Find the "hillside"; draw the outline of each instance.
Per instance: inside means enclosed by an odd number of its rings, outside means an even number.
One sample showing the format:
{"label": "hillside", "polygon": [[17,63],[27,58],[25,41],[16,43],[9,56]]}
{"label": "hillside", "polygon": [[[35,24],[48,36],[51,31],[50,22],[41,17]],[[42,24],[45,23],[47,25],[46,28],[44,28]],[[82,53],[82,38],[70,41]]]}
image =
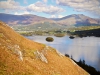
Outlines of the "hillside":
{"label": "hillside", "polygon": [[71,59],[64,56],[59,53],[59,52],[52,48],[43,44],[38,43],[27,39],[20,35],[14,31],[4,23],[0,21],[0,75],[89,75],[89,74],[73,62]]}
{"label": "hillside", "polygon": [[99,20],[92,18],[89,17],[82,14],[71,14],[73,15],[69,15],[59,19],[52,19],[58,22],[57,23],[61,24],[62,25],[70,25],[81,26],[85,26],[98,25],[100,24],[99,21]]}
{"label": "hillside", "polygon": [[51,30],[49,31],[55,30],[67,28],[66,26],[62,26],[55,23],[43,22],[45,23],[39,23],[32,25],[24,25],[26,26],[21,25],[11,26],[15,31],[38,31],[36,30],[43,31],[47,31]]}
{"label": "hillside", "polygon": [[47,22],[54,23],[54,21],[46,18],[34,15],[30,14],[20,15],[16,15],[8,14],[0,13],[0,20],[10,25],[23,25],[34,24]]}

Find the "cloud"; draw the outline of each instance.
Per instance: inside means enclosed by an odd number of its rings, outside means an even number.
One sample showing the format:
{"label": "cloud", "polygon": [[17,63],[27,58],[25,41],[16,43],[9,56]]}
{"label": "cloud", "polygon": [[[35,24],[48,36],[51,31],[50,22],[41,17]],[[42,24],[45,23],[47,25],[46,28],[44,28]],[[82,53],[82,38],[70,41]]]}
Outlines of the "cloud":
{"label": "cloud", "polygon": [[50,18],[56,18],[56,15],[51,15]]}
{"label": "cloud", "polygon": [[57,14],[59,15],[51,15],[50,18],[61,18],[65,16],[61,15]]}
{"label": "cloud", "polygon": [[[48,1],[46,0],[42,0],[45,2],[42,2],[38,1],[35,3],[31,4],[27,6],[21,6],[19,2],[17,2],[14,0],[6,0],[4,1],[0,1],[0,9],[2,9],[6,11],[11,11],[9,12],[14,11],[12,12],[21,11],[27,11],[36,12],[40,12],[48,14],[57,14],[65,11],[64,10],[64,9],[57,6],[49,5],[48,5],[45,3],[43,3]],[[24,3],[27,3],[27,0],[24,0]]]}
{"label": "cloud", "polygon": [[30,14],[30,12],[26,11],[20,13],[19,12],[15,12],[15,15],[21,15],[26,14]]}
{"label": "cloud", "polygon": [[27,0],[24,0],[24,4],[28,4]]}
{"label": "cloud", "polygon": [[43,2],[47,3],[48,0],[43,0]]}
{"label": "cloud", "polygon": [[68,6],[74,8],[74,10],[79,11],[84,11],[91,12],[96,14],[100,14],[100,1],[98,0],[56,0],[56,3],[63,6]]}
{"label": "cloud", "polygon": [[58,15],[58,19],[59,18],[65,17],[62,15]]}
{"label": "cloud", "polygon": [[49,14],[57,14],[65,11],[63,10],[65,9],[55,6],[51,5],[47,5],[39,1],[34,4],[31,4],[27,7],[27,11],[28,10],[35,12],[41,12]]}
{"label": "cloud", "polygon": [[25,8],[21,6],[20,6],[18,2],[16,2],[13,0],[8,0],[6,1],[0,1],[0,9],[7,10],[23,10]]}
{"label": "cloud", "polygon": [[[25,10],[35,12],[40,12],[48,14],[56,14],[60,13],[64,11],[64,9],[56,6],[50,5],[46,5],[46,4],[39,1],[33,4],[31,4],[26,7],[21,6],[19,3],[13,0],[9,0],[5,1],[1,1],[0,4],[0,9],[2,9],[8,11],[14,11],[18,10],[21,11],[19,10],[27,11]],[[27,2],[27,0],[24,0],[25,5]],[[47,2],[47,0],[42,0],[45,2]]]}

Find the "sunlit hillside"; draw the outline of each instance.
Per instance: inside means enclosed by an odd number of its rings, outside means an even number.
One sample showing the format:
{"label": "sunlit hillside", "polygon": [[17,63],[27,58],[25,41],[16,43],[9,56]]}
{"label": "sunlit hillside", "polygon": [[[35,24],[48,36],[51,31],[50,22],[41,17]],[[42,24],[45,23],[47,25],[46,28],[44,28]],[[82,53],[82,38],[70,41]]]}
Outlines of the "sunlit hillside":
{"label": "sunlit hillside", "polygon": [[86,71],[81,68],[69,58],[66,57],[61,54],[56,50],[50,47],[43,44],[38,43],[27,39],[20,35],[14,31],[4,23],[2,22],[0,22],[0,75],[89,75]]}

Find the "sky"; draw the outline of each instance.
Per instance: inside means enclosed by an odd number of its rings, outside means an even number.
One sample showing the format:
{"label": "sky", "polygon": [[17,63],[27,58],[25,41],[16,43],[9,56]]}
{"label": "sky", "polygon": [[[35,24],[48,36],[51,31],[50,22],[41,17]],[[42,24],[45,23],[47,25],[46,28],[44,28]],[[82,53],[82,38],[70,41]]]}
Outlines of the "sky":
{"label": "sky", "polygon": [[30,14],[36,15],[48,18],[61,18],[65,16],[67,16],[73,14],[83,14],[90,17],[95,18],[100,18],[100,0],[0,0],[0,13],[4,13],[17,15]]}

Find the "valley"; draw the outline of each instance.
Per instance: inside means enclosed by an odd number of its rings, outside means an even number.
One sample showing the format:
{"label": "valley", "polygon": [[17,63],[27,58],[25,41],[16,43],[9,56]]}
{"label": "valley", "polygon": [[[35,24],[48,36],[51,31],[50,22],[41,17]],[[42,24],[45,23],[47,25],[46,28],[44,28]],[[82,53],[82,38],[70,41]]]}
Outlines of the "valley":
{"label": "valley", "polygon": [[[79,33],[83,32],[84,32],[84,33],[81,33],[85,36],[84,34],[87,30],[88,31],[90,31],[92,33],[91,31],[99,30],[100,26],[87,26],[73,27],[68,27],[64,28],[66,27],[60,27],[62,26],[58,27],[60,26],[56,27],[53,28],[53,26],[51,27],[47,25],[48,28],[40,26],[36,28],[33,26],[20,26],[12,27],[14,30],[22,35],[27,36],[38,35],[42,35],[40,36],[45,35],[54,35],[60,37],[58,36],[64,37],[62,36],[69,35],[69,36],[72,35],[77,36],[77,32],[81,32]],[[93,35],[94,37],[96,33]],[[100,31],[97,32],[99,34],[98,32]]]}
{"label": "valley", "polygon": [[[100,23],[99,19],[91,18],[82,14],[74,14],[66,16],[62,18],[47,18],[34,15],[31,14],[27,15],[16,15],[6,14],[0,13],[0,17],[1,15],[0,20],[1,20],[5,22],[13,29],[19,33],[26,36],[37,35],[58,35],[62,36],[66,35],[70,35],[69,33],[70,31],[72,35],[72,32],[79,31],[89,30],[98,29],[100,28]],[[10,19],[6,19],[7,16]],[[71,21],[71,25],[70,23]]]}

